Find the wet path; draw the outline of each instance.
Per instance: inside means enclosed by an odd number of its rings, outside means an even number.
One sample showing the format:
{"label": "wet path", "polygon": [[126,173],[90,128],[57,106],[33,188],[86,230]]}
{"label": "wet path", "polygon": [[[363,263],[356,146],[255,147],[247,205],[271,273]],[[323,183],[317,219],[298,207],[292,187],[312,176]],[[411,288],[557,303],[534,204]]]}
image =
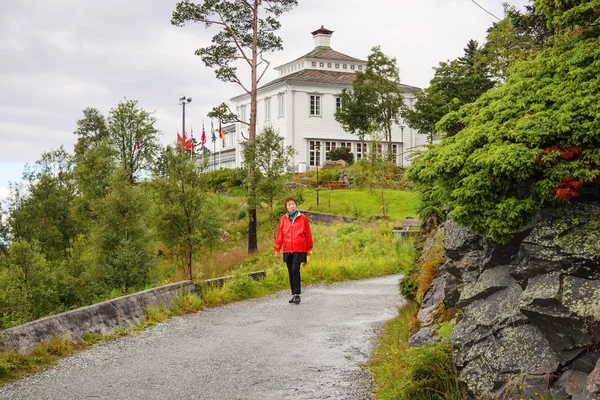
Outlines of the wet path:
{"label": "wet path", "polygon": [[300,305],[288,304],[288,291],[258,299],[250,300],[171,319],[143,332],[95,346],[86,351],[63,360],[56,367],[0,388],[0,399],[207,399],[254,399],[258,400],[273,399],[370,399],[370,380],[359,364],[366,361],[373,349],[373,342],[383,322],[394,317],[401,302],[397,286],[399,274],[380,278],[305,287]]}

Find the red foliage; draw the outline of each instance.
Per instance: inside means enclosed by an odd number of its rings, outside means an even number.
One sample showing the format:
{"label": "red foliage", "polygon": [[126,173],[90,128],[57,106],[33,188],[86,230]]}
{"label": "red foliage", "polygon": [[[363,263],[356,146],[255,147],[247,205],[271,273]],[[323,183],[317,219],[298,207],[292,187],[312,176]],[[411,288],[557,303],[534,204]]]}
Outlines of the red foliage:
{"label": "red foliage", "polygon": [[562,159],[567,160],[581,159],[583,150],[579,147],[575,146],[572,146],[564,148],[560,145],[557,144],[546,148],[542,150],[536,160],[536,163],[541,167],[543,163],[542,160],[542,156],[554,151],[559,152]]}
{"label": "red foliage", "polygon": [[582,156],[582,149],[578,147],[574,146],[569,146],[571,147],[563,148],[561,151],[561,158],[565,159],[566,160],[571,160],[575,159],[580,160]]}
{"label": "red foliage", "polygon": [[561,181],[557,187],[553,189],[549,192],[554,195],[559,199],[567,202],[573,197],[578,196],[579,192],[583,186],[584,183],[583,180],[577,180],[569,176],[565,176]]}

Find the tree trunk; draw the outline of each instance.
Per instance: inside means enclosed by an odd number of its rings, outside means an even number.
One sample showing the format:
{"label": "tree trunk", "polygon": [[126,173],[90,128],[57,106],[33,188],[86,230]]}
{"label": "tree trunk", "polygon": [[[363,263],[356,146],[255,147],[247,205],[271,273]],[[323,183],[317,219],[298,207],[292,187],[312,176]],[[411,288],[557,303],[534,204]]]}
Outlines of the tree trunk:
{"label": "tree trunk", "polygon": [[272,239],[274,242],[275,238],[275,231],[274,214],[273,203],[271,199],[269,208],[271,227],[272,235]]}
{"label": "tree trunk", "polygon": [[192,269],[192,246],[191,241],[188,240],[188,258],[187,262],[188,266],[189,278],[191,280],[193,280]]}
{"label": "tree trunk", "polygon": [[[259,4],[258,0],[254,0],[253,5],[253,38],[251,68],[251,94],[250,109],[249,142],[252,146],[255,142],[256,133],[257,81],[257,57],[258,35],[258,10]],[[255,181],[254,179],[255,173],[255,158],[248,165],[248,205],[249,209],[248,238],[248,253],[252,254],[258,251],[257,240],[256,205]]]}

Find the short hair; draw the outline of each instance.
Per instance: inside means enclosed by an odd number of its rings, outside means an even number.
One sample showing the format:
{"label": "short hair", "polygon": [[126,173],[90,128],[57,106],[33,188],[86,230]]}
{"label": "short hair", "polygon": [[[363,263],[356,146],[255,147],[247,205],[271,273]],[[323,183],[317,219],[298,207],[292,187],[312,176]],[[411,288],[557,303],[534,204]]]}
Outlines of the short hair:
{"label": "short hair", "polygon": [[283,203],[284,207],[286,207],[288,202],[291,201],[292,201],[297,204],[298,204],[297,200],[293,197],[290,196],[285,198]]}

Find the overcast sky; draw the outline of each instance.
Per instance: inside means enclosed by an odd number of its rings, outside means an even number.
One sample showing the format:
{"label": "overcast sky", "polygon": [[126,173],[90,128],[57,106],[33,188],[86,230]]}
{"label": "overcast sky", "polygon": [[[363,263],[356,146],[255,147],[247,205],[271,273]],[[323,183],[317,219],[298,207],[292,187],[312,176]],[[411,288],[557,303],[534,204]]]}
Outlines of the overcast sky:
{"label": "overcast sky", "polygon": [[[161,141],[165,144],[173,142],[181,125],[181,109],[177,97],[182,93],[194,99],[186,108],[186,125],[193,124],[195,132],[200,132],[202,121],[210,125],[206,114],[212,107],[242,92],[237,85],[218,81],[193,51],[209,44],[214,31],[206,30],[203,25],[190,25],[180,28],[170,25],[171,14],[177,2],[173,0],[0,0],[0,163],[0,199],[6,195],[8,183],[19,181],[25,164],[37,161],[43,152],[63,146],[71,153],[76,139],[73,133],[85,107],[95,107],[105,115],[124,98],[137,100],[144,109],[155,112],[157,128],[162,132]],[[299,6],[281,18],[284,51],[271,55],[272,66],[277,66],[301,56],[312,50],[314,41],[310,33],[323,25],[334,32],[331,43],[334,50],[365,60],[372,46],[379,45],[384,53],[397,58],[402,83],[426,88],[439,62],[460,57],[469,38],[483,44],[487,29],[496,19],[470,0],[299,0]],[[477,0],[481,7],[501,18],[503,14],[502,0]],[[528,0],[508,0],[521,10]],[[272,69],[261,82],[265,83],[276,77]]]}

